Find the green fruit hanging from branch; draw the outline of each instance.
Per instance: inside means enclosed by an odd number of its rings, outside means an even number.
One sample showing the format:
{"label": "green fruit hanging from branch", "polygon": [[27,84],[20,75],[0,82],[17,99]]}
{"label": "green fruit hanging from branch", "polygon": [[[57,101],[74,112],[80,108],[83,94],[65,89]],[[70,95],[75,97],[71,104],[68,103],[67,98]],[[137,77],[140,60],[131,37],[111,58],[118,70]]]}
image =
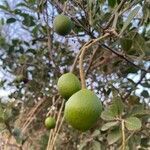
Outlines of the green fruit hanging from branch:
{"label": "green fruit hanging from branch", "polygon": [[64,36],[70,33],[73,26],[73,24],[71,20],[69,19],[70,18],[64,15],[57,15],[54,20],[53,24],[54,30],[57,34]]}
{"label": "green fruit hanging from branch", "polygon": [[45,126],[48,130],[49,129],[55,128],[56,123],[55,119],[51,117],[47,117],[45,120]]}
{"label": "green fruit hanging from branch", "polygon": [[81,131],[85,131],[89,129],[95,124],[99,117],[102,111],[102,105],[99,99],[96,95],[95,93],[90,90],[86,89],[82,89],[70,97],[68,101],[66,102],[65,107],[64,115],[65,119],[70,125],[76,129],[80,130]]}
{"label": "green fruit hanging from branch", "polygon": [[81,89],[81,85],[79,79],[72,73],[65,73],[67,74],[63,74],[59,79],[57,84],[58,88],[58,90],[60,94],[63,98],[67,99],[75,93]]}

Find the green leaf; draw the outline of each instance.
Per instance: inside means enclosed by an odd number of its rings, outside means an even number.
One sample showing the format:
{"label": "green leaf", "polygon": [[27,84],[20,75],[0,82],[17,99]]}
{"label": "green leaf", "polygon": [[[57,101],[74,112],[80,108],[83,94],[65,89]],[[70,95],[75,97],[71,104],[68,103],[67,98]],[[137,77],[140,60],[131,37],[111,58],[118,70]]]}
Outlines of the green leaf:
{"label": "green leaf", "polygon": [[108,0],[108,4],[110,7],[114,7],[117,1],[115,0]]}
{"label": "green leaf", "polygon": [[132,20],[137,14],[140,9],[139,5],[138,7],[137,7],[134,9],[132,11],[129,15],[123,26],[123,27],[119,35],[119,36],[122,35],[122,34],[124,31],[128,26],[131,22]]}
{"label": "green leaf", "polygon": [[115,97],[112,102],[112,104],[109,108],[109,109],[112,113],[114,116],[118,116],[121,115],[124,109],[124,107],[122,101],[120,97]]}
{"label": "green leaf", "polygon": [[136,117],[128,117],[130,118],[126,118],[125,121],[125,125],[128,130],[136,130],[140,129],[142,125],[140,119],[139,119]]}
{"label": "green leaf", "polygon": [[115,97],[112,102],[112,103],[106,110],[102,112],[101,117],[103,120],[114,120],[115,117],[117,117],[122,114],[122,113],[124,109],[124,107],[120,97]]}
{"label": "green leaf", "polygon": [[0,5],[0,9],[7,11],[10,9],[6,6],[2,5]]}
{"label": "green leaf", "polygon": [[79,150],[83,150],[87,145],[87,141],[84,141],[83,143],[79,145]]}
{"label": "green leaf", "polygon": [[9,24],[16,22],[16,19],[14,18],[10,18],[8,19],[7,19],[6,23]]}
{"label": "green leaf", "polygon": [[20,13],[19,15],[23,17],[24,19],[22,22],[22,24],[28,27],[34,26],[35,25],[34,18],[34,17],[26,13]]}
{"label": "green leaf", "polygon": [[132,40],[128,38],[121,38],[120,41],[121,46],[124,51],[129,51],[131,48],[132,44]]}
{"label": "green leaf", "polygon": [[100,135],[100,130],[95,130],[92,134],[91,136],[94,137],[96,137]]}
{"label": "green leaf", "polygon": [[140,115],[145,115],[149,114],[150,116],[150,110],[145,110],[143,105],[139,105],[134,107],[133,108],[131,112],[132,117],[133,116]]}
{"label": "green leaf", "polygon": [[137,73],[138,69],[132,66],[131,66],[127,68],[126,71],[128,74],[131,73]]}
{"label": "green leaf", "polygon": [[0,123],[3,123],[4,121],[4,111],[1,105],[0,106]]}
{"label": "green leaf", "polygon": [[101,143],[97,141],[93,140],[95,141],[92,141],[92,150],[101,150]]}
{"label": "green leaf", "polygon": [[143,83],[141,83],[142,86],[148,88],[150,88],[150,84],[147,82]]}
{"label": "green leaf", "polygon": [[118,141],[121,137],[121,132],[119,128],[115,128],[117,129],[111,130],[112,131],[108,134],[107,139],[109,145],[110,145]]}
{"label": "green leaf", "polygon": [[19,3],[15,6],[20,7],[20,6],[23,7],[27,7],[29,6],[25,3],[21,3],[23,2]]}
{"label": "green leaf", "polygon": [[150,138],[142,138],[141,141],[141,146],[147,148],[149,148],[150,146]]}
{"label": "green leaf", "polygon": [[12,109],[10,108],[6,108],[4,112],[4,120],[6,121],[10,121],[12,118]]}
{"label": "green leaf", "polygon": [[149,49],[147,45],[146,44],[145,39],[142,37],[143,36],[136,32],[131,32],[130,34],[133,39],[133,41],[134,41],[132,45],[132,49],[135,49],[138,53],[143,54],[145,53],[146,55],[148,50],[149,52]]}
{"label": "green leaf", "polygon": [[144,90],[143,90],[141,94],[141,96],[143,96],[145,98],[149,98],[150,97],[148,91]]}
{"label": "green leaf", "polygon": [[112,120],[114,120],[115,116],[116,115],[112,114],[113,113],[108,110],[106,110],[101,113],[101,117],[102,119],[107,121]]}
{"label": "green leaf", "polygon": [[103,125],[101,129],[102,131],[106,131],[106,130],[110,129],[110,128],[115,126],[118,125],[118,121],[114,121],[116,122],[110,122]]}
{"label": "green leaf", "polygon": [[36,0],[28,0],[28,2],[33,4],[34,2],[35,4]]}

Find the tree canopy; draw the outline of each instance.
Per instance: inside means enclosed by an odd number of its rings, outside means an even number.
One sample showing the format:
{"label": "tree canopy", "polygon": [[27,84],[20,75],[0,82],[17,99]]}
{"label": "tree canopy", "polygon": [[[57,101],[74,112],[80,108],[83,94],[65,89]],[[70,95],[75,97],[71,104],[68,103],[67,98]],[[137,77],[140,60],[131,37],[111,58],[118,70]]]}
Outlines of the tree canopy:
{"label": "tree canopy", "polygon": [[[6,91],[13,91],[8,94],[7,100],[2,97],[0,103],[0,129],[3,139],[10,139],[10,142],[4,143],[9,147],[33,149],[39,149],[43,150],[47,149],[64,149],[68,150],[73,149],[77,149],[81,150],[88,149],[98,150],[113,149],[131,150],[138,149],[144,150],[150,147],[150,121],[150,55],[150,2],[147,0],[24,0],[16,1],[4,0],[0,5],[0,78],[0,88]],[[97,123],[89,131],[82,133],[68,125],[63,119],[65,100],[59,95],[57,84],[59,78],[63,73],[73,72],[80,80],[83,88],[86,87],[96,93],[103,105],[103,110]],[[71,32],[64,36],[57,34],[54,28],[54,19],[58,14],[62,14],[66,16],[72,21]],[[49,132],[44,125],[45,116],[53,116],[56,120],[56,125],[54,129]]]}

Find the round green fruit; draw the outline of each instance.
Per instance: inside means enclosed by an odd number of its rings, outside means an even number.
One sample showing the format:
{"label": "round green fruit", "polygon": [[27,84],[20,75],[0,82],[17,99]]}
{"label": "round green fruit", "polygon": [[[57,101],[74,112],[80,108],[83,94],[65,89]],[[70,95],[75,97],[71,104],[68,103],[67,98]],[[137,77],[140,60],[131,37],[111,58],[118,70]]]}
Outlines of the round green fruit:
{"label": "round green fruit", "polygon": [[58,85],[58,90],[61,96],[65,98],[66,99],[67,99],[75,93],[81,89],[81,85],[79,79],[72,73],[65,73],[67,74],[63,74],[58,80],[57,87]]}
{"label": "round green fruit", "polygon": [[91,91],[87,89],[82,89],[70,97],[68,101],[66,102],[65,107],[64,115],[66,122],[72,126],[72,127],[81,131],[85,131],[89,129],[95,124],[99,117],[102,111],[102,105],[99,99],[94,92]]}
{"label": "round green fruit", "polygon": [[64,36],[70,33],[72,28],[72,24],[73,26],[72,22],[67,16],[63,15],[57,15],[54,20],[53,25],[55,32],[60,35]]}
{"label": "round green fruit", "polygon": [[55,119],[51,117],[47,117],[45,120],[45,126],[48,130],[49,129],[55,128],[56,123]]}

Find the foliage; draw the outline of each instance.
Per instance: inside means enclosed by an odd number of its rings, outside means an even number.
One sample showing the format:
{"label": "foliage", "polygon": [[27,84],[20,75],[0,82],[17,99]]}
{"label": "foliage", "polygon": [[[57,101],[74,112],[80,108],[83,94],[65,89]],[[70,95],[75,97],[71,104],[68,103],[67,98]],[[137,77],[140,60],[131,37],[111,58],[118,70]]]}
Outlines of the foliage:
{"label": "foliage", "polygon": [[[67,149],[92,149],[96,150],[101,149],[117,149],[121,147],[123,142],[123,130],[125,134],[125,143],[127,148],[132,149],[140,148],[145,149],[149,147],[150,123],[149,124],[150,113],[149,109],[150,103],[150,60],[150,31],[149,27],[150,17],[150,2],[145,0],[84,0],[80,1],[74,0],[45,0],[41,1],[31,0],[27,0],[13,1],[13,4],[8,0],[0,2],[0,75],[4,76],[0,80],[0,88],[6,91],[12,88],[14,92],[9,93],[7,100],[1,97],[0,110],[0,122],[2,126],[1,132],[5,132],[12,135],[16,140],[17,145],[22,146],[31,145],[34,150],[41,142],[41,149],[45,149],[48,143],[49,133],[45,130],[44,123],[45,116],[54,115],[58,120],[57,125],[61,125],[61,121],[63,113],[63,99],[58,94],[57,83],[58,79],[61,75],[70,71],[74,67],[73,72],[79,77],[79,64],[77,56],[83,45],[90,40],[94,40],[109,32],[113,35],[96,43],[86,50],[84,58],[84,69],[87,87],[95,92],[103,103],[104,109],[99,120],[91,130],[85,133],[79,132],[69,126],[64,121],[58,133],[54,146],[58,149],[63,149],[64,146]],[[70,34],[63,37],[54,32],[53,25],[53,21],[56,15],[63,13],[72,20],[74,26]],[[13,130],[17,130],[18,136],[13,135]],[[77,62],[73,65],[76,59],[77,57]]]}

